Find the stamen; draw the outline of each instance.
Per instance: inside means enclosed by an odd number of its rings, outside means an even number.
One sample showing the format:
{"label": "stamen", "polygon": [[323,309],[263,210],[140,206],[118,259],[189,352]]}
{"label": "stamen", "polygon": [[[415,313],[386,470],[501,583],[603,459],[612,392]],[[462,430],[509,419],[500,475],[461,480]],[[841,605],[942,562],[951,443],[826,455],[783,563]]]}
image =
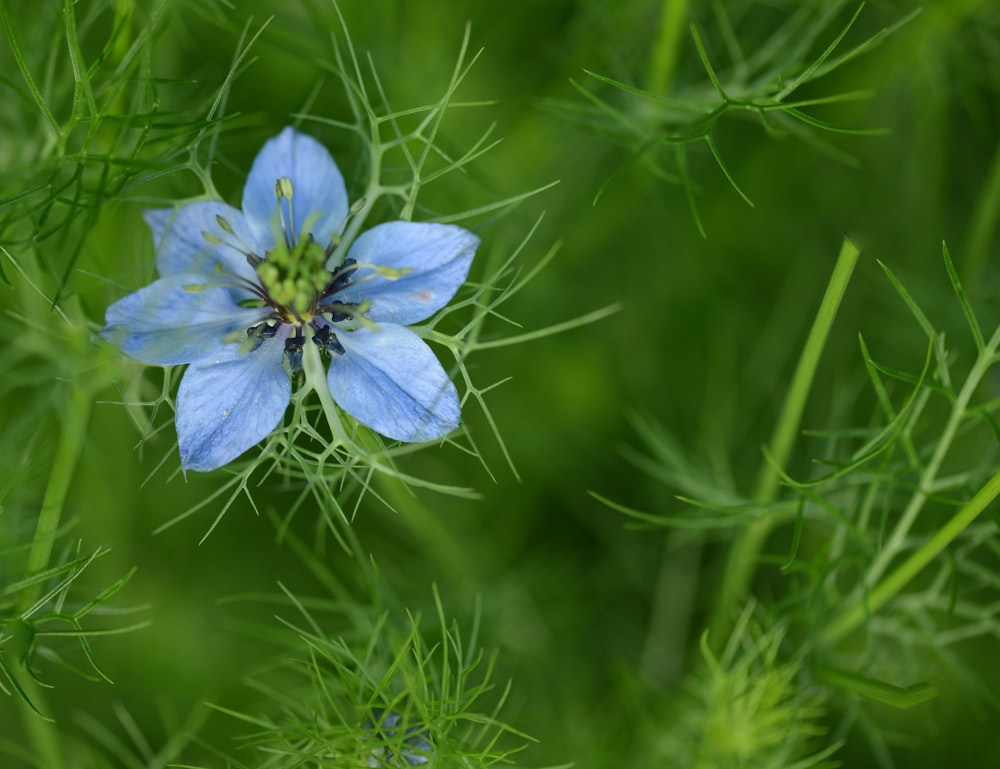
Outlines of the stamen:
{"label": "stamen", "polygon": [[182,286],[183,290],[194,293],[200,292],[213,288],[236,288],[253,294],[256,299],[269,306],[273,305],[265,291],[255,283],[241,276],[219,270],[218,273],[226,279],[202,283],[189,283]]}
{"label": "stamen", "polygon": [[285,340],[282,364],[287,373],[291,376],[302,370],[303,348],[305,340],[301,328],[297,328],[294,336],[290,336]]}
{"label": "stamen", "polygon": [[323,350],[329,353],[343,355],[346,351],[334,332],[326,325],[320,326],[314,323],[311,327],[314,329],[313,342]]}
{"label": "stamen", "polygon": [[[366,282],[380,276],[393,281],[397,280],[413,272],[414,267],[406,267],[398,268],[385,265],[380,265],[367,263],[357,264],[352,258],[344,261],[344,265],[351,264],[345,269],[356,270],[362,267],[368,268],[371,272],[359,278],[354,279],[351,284],[355,285]],[[331,294],[344,287],[342,284],[332,287]],[[335,276],[341,275],[339,269]]]}
{"label": "stamen", "polygon": [[348,258],[342,263],[332,275],[329,283],[324,290],[321,296],[321,301],[331,296],[348,285],[350,282],[350,277],[352,272],[357,269],[357,264],[356,260],[352,258]]}
{"label": "stamen", "polygon": [[273,325],[266,321],[250,327],[246,331],[247,337],[253,341],[249,351],[252,352],[258,349],[265,339],[269,339],[274,337],[278,330],[278,324]]}
{"label": "stamen", "polygon": [[236,234],[231,224],[223,217],[219,214],[216,214],[216,221],[219,227],[226,233],[235,239],[236,244],[222,238],[210,232],[204,231],[201,234],[204,239],[211,244],[228,246],[245,257],[250,266],[255,269],[257,265],[261,263],[262,259],[254,253],[252,248]]}
{"label": "stamen", "polygon": [[[363,197],[356,201],[350,208],[348,214],[339,229],[343,231],[349,221],[355,216],[362,212],[367,204],[367,198]],[[328,261],[332,256],[341,242],[341,238],[339,234],[335,234],[325,250]]]}
{"label": "stamen", "polygon": [[413,271],[413,267],[407,267],[397,268],[384,265],[370,265],[378,274],[390,280],[394,281],[409,274]]}
{"label": "stamen", "polygon": [[235,233],[230,223],[220,214],[216,214],[216,220],[221,229],[227,233],[235,236]]}
{"label": "stamen", "polygon": [[322,307],[323,314],[333,323],[349,320],[360,315],[359,310],[363,308],[361,303],[352,303],[340,302]]}
{"label": "stamen", "polygon": [[233,279],[234,283],[221,282],[217,285],[225,287],[236,287],[249,292],[269,306],[273,306],[273,303],[268,296],[265,290],[257,284],[250,280],[241,276],[232,274],[227,274],[227,276]]}

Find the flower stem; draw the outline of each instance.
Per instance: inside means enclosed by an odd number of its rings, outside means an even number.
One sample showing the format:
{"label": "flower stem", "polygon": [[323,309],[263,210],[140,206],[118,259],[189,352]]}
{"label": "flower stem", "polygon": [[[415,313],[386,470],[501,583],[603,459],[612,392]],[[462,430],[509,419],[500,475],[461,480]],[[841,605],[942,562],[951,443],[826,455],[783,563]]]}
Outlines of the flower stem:
{"label": "flower stem", "polygon": [[[28,554],[26,574],[30,576],[43,572],[48,566],[59,527],[68,490],[82,451],[91,409],[90,392],[75,381],[70,384],[61,425],[62,429],[53,459],[53,464],[44,493],[34,536]],[[25,704],[22,710],[25,730],[42,765],[58,769],[65,766],[57,735],[50,722]],[[41,581],[28,586],[20,593],[16,614],[23,616],[38,598],[43,588]],[[19,678],[25,696],[29,697],[35,708],[42,709],[42,693],[28,670]]]}
{"label": "flower stem", "polygon": [[439,514],[429,508],[402,479],[380,472],[376,477],[380,492],[395,510],[406,513],[398,517],[413,537],[418,551],[427,554],[427,559],[445,566],[461,584],[478,586],[481,575],[491,558],[479,556],[473,557],[471,549],[456,535],[456,531],[448,526]]}
{"label": "flower stem", "polygon": [[[459,575],[475,574],[473,562],[469,559],[464,548],[451,531],[409,490],[401,479],[384,472],[375,474],[381,494],[395,509],[408,511],[405,521],[415,536],[422,540],[424,550],[435,553]],[[303,349],[303,369],[306,379],[306,386],[316,392],[336,445],[354,446],[356,451],[374,453],[378,447],[361,437],[360,444],[348,437],[329,389],[324,368],[316,345],[307,343]]]}
{"label": "flower stem", "polygon": [[979,194],[979,200],[972,218],[963,261],[963,283],[974,286],[981,278],[981,272],[989,253],[990,245],[1000,217],[1000,143],[998,143],[993,156],[983,193]]}
{"label": "flower stem", "polygon": [[[43,497],[35,532],[29,552],[26,569],[28,575],[38,574],[48,567],[51,554],[59,527],[67,493],[83,447],[91,405],[89,392],[76,382],[70,384],[66,407],[62,416],[62,429],[53,460],[52,468]],[[36,582],[21,593],[18,609],[20,615],[36,601],[43,585]]]}
{"label": "flower stem", "polygon": [[[794,373],[790,388],[770,442],[770,458],[765,460],[760,469],[752,498],[762,505],[773,501],[777,494],[781,474],[787,466],[821,354],[859,255],[859,249],[845,237],[832,275]],[[736,607],[745,598],[757,564],[758,556],[776,519],[774,515],[761,517],[741,530],[734,541],[727,560],[719,595],[709,626],[709,638],[713,649],[721,649],[725,643]]]}
{"label": "flower stem", "polygon": [[[59,737],[52,720],[39,714],[25,703],[21,703],[25,731],[40,766],[50,769],[63,769],[66,765],[60,746]],[[24,693],[40,711],[44,708],[44,694],[30,673],[21,666],[20,685]]]}
{"label": "flower stem", "polygon": [[688,8],[688,0],[663,0],[658,33],[650,59],[647,90],[655,94],[665,95],[670,89],[679,56],[679,44]]}
{"label": "flower stem", "polygon": [[1000,470],[981,489],[971,501],[964,506],[921,547],[917,550],[861,600],[835,618],[822,632],[824,642],[831,643],[840,639],[896,595],[927,565],[932,561],[974,521],[1000,494]]}
{"label": "flower stem", "polygon": [[303,350],[303,368],[307,386],[315,392],[320,401],[322,409],[333,435],[334,443],[338,445],[348,444],[349,440],[343,427],[336,405],[330,392],[326,377],[326,372],[321,361],[318,347],[307,340]]}

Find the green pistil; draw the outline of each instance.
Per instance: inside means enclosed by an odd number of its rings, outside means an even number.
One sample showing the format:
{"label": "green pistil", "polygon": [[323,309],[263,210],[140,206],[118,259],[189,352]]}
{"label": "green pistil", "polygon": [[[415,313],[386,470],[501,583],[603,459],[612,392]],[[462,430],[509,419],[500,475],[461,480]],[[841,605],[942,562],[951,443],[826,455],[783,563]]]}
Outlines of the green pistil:
{"label": "green pistil", "polygon": [[[329,285],[332,275],[324,266],[327,258],[325,250],[306,232],[296,241],[293,230],[292,200],[294,192],[291,180],[287,177],[280,177],[275,184],[275,196],[278,202],[280,223],[275,235],[277,246],[266,254],[265,259],[255,267],[263,287],[276,307],[285,310],[289,316],[286,320],[308,320],[321,292]],[[288,222],[285,218],[283,201],[288,202]]]}
{"label": "green pistil", "polygon": [[332,275],[325,267],[326,255],[324,249],[310,237],[305,236],[291,248],[281,239],[275,248],[267,253],[264,260],[257,266],[256,270],[263,287],[274,304],[287,310],[297,318],[301,318],[314,308],[320,293],[329,285]]}

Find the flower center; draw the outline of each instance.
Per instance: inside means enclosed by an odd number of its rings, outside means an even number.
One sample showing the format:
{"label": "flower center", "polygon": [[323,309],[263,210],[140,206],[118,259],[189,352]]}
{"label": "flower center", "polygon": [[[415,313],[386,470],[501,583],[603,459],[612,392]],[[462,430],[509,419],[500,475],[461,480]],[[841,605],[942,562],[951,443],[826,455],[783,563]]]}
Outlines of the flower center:
{"label": "flower center", "polygon": [[310,232],[308,218],[298,235],[295,230],[292,202],[294,191],[289,177],[280,177],[275,184],[275,194],[278,204],[278,219],[273,224],[275,246],[261,258],[237,236],[231,224],[220,216],[215,217],[219,226],[234,242],[208,232],[201,233],[209,243],[226,245],[242,253],[257,275],[257,283],[241,278],[237,282],[240,287],[250,292],[249,306],[269,306],[273,312],[268,318],[246,329],[248,349],[252,353],[267,339],[273,338],[282,324],[293,327],[285,340],[283,364],[290,374],[302,369],[302,348],[306,340],[306,326],[310,327],[312,341],[327,354],[344,354],[345,350],[331,325],[362,316],[366,310],[366,303],[338,302],[332,298],[349,285],[357,266],[355,260],[349,258],[332,271],[326,267],[332,248],[325,248],[314,240]]}
{"label": "flower center", "polygon": [[326,251],[308,235],[289,247],[282,239],[255,268],[261,284],[278,312],[286,322],[309,322],[315,310],[319,297],[330,284],[333,275],[325,268]]}
{"label": "flower center", "polygon": [[255,270],[268,301],[282,321],[293,323],[309,322],[316,313],[317,305],[322,293],[330,286],[332,275],[325,267],[328,255],[325,249],[312,238],[306,221],[301,234],[296,233],[293,206],[294,187],[290,178],[282,177],[275,181],[274,191],[278,206],[278,221],[273,223],[275,247],[266,253],[264,259],[247,256]]}

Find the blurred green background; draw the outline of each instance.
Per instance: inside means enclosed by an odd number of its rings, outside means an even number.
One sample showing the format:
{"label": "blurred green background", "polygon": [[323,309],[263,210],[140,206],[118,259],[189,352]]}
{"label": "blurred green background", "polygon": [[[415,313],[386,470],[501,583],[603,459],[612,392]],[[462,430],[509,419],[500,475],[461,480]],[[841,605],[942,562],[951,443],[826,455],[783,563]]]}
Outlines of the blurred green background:
{"label": "blurred green background", "polygon": [[[996,318],[995,220],[1000,108],[1000,12],[992,1],[935,1],[871,51],[807,87],[807,97],[866,90],[866,99],[818,107],[813,113],[834,126],[887,130],[877,135],[817,133],[852,163],[788,135],[771,137],[751,115],[725,116],[712,134],[731,174],[755,206],[743,202],[702,143],[685,155],[706,237],[702,237],[684,192],[594,122],[569,117],[585,100],[571,80],[620,109],[642,114],[643,101],[589,77],[584,69],[645,89],[664,7],[683,8],[674,92],[705,87],[705,73],[686,24],[696,23],[714,63],[727,67],[722,32],[712,3],[576,0],[341,2],[357,50],[369,53],[394,109],[430,103],[445,88],[468,22],[472,50],[483,49],[458,98],[496,104],[449,113],[439,143],[459,153],[493,121],[503,142],[467,170],[427,189],[424,215],[445,214],[560,181],[506,216],[474,223],[483,240],[478,270],[508,254],[544,210],[544,219],[521,259],[526,270],[559,241],[559,255],[504,311],[529,330],[620,302],[621,311],[595,324],[529,344],[482,353],[469,362],[479,384],[511,378],[486,398],[520,478],[510,472],[482,414],[468,408],[464,417],[496,478],[459,450],[428,450],[407,460],[406,471],[477,489],[475,501],[421,492],[393,513],[369,497],[354,520],[357,537],[380,571],[385,604],[433,614],[432,585],[438,585],[447,614],[470,622],[477,595],[482,601],[482,644],[499,652],[496,680],[513,684],[502,718],[539,740],[517,758],[527,766],[671,766],[670,756],[656,755],[656,722],[671,718],[662,705],[692,665],[725,551],[716,537],[695,546],[659,530],[639,529],[589,495],[591,491],[638,509],[667,514],[680,506],[669,489],[629,460],[641,443],[633,419],[657,421],[690,450],[748,487],[844,234],[863,251],[823,361],[804,424],[817,429],[851,417],[838,394],[863,385],[858,333],[888,366],[919,368],[926,344],[875,262],[888,263],[936,321],[960,334],[962,315],[949,297],[940,244],[946,240],[987,328]],[[268,511],[281,515],[290,498],[266,485],[254,492],[260,516],[241,498],[202,544],[217,504],[156,535],[155,529],[218,489],[218,476],[174,473],[172,425],[136,452],[138,433],[112,384],[95,404],[63,517],[77,522],[64,541],[111,548],[86,575],[96,589],[139,567],[117,603],[147,606],[148,629],[92,641],[95,655],[115,685],[90,682],[43,660],[47,710],[76,748],[94,740],[90,719],[123,734],[116,712],[127,709],[154,746],[170,731],[168,711],[183,717],[205,700],[254,713],[262,698],[243,681],[248,669],[273,655],[281,630],[262,594],[275,594],[279,582],[300,596],[323,595],[323,587],[288,544],[278,543]],[[331,4],[317,2],[135,3],[131,34],[154,28],[141,69],[156,82],[154,126],[177,125],[221,86],[246,28],[268,21],[230,91],[213,179],[224,198],[235,203],[256,149],[301,111],[337,120],[347,108],[330,66],[332,35],[343,36]],[[54,287],[69,268],[65,293],[97,330],[107,304],[152,276],[152,247],[140,214],[142,205],[199,193],[193,176],[175,173],[151,141],[147,183],[84,202],[63,235],[37,237],[50,224],[40,212],[18,219],[40,139],[36,111],[9,49],[0,47],[4,238],[13,251],[32,243]],[[1,405],[12,488],[4,531],[13,549],[31,527],[9,511],[37,507],[62,421],[59,360],[39,363],[46,351],[16,349],[21,330],[8,316],[3,348],[12,351]],[[990,766],[1000,761],[994,708],[938,681],[943,698],[903,714],[878,711],[897,766]],[[61,2],[4,0],[8,27],[41,82],[64,99],[51,107],[63,120],[80,94],[51,84],[70,72]],[[724,3],[743,50],[753,51],[804,4],[780,1]],[[78,1],[83,60],[96,68],[113,24],[115,3]],[[905,18],[918,3],[875,0],[865,7],[843,44],[851,47]],[[356,192],[361,172],[350,135],[306,122],[302,127],[328,145]],[[986,685],[998,686],[995,638],[955,648]],[[200,738],[227,751],[246,726],[215,713],[201,730]],[[18,699],[0,695],[0,733],[6,743],[26,743]],[[877,766],[870,741],[856,729],[839,755],[847,766]],[[359,567],[330,544],[321,558],[350,584]],[[851,4],[826,25],[813,54],[828,46],[858,8]],[[124,387],[138,371],[107,350],[98,358]],[[302,510],[292,528],[305,542],[314,539],[315,517]],[[760,595],[781,594],[777,570],[761,570]],[[19,314],[22,302],[4,285],[4,306]],[[791,469],[806,472],[812,456],[801,452]],[[197,746],[188,763],[211,762]],[[845,724],[835,703],[828,726]],[[497,322],[486,333],[511,333]]]}

